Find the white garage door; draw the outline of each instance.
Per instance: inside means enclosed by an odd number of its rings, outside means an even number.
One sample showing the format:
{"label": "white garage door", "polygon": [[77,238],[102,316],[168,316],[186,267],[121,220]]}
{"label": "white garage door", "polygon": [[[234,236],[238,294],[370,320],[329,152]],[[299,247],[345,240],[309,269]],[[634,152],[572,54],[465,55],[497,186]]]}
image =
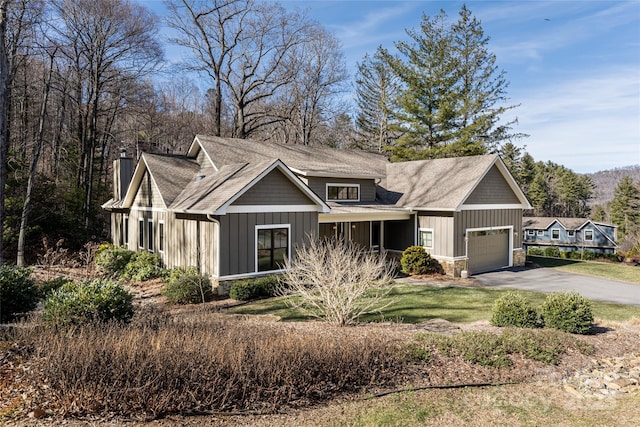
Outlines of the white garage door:
{"label": "white garage door", "polygon": [[510,229],[499,229],[497,230],[476,231],[468,232],[468,268],[472,274],[493,270],[509,266],[510,254]]}

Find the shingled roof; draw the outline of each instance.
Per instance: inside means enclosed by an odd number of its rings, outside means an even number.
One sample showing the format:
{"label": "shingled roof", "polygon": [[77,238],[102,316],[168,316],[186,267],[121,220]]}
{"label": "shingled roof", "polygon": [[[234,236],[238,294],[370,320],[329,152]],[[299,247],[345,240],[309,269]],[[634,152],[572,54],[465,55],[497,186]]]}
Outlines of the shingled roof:
{"label": "shingled roof", "polygon": [[451,158],[394,163],[387,164],[387,178],[380,184],[386,191],[379,192],[379,196],[388,203],[394,203],[398,206],[423,209],[444,210],[458,210],[480,181],[493,165],[500,161],[498,155],[485,155],[456,158]]}
{"label": "shingled roof", "polygon": [[269,158],[277,158],[283,161],[290,169],[301,175],[316,176],[380,178],[386,174],[387,159],[381,155],[355,150],[344,150],[322,146],[309,146],[297,144],[283,144],[271,142],[260,142],[249,140],[197,135],[191,147],[188,152],[188,156],[195,157],[199,148],[198,144],[206,151],[218,169],[222,166],[247,162],[251,163]]}
{"label": "shingled roof", "polygon": [[565,217],[523,217],[523,229],[539,229],[541,230],[546,229],[552,225],[556,221],[563,227],[568,230],[579,230],[586,224],[590,222],[596,225],[600,225],[614,227],[614,225],[598,222],[594,222],[587,218]]}

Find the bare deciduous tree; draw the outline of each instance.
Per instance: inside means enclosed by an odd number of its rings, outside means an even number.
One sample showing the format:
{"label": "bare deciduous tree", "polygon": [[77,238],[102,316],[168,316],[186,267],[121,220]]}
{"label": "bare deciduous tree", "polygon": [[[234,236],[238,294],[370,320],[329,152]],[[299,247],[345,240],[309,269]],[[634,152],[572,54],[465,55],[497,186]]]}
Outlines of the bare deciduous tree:
{"label": "bare deciduous tree", "polygon": [[288,303],[309,315],[320,318],[337,325],[344,326],[356,322],[359,317],[365,314],[378,312],[390,304],[385,297],[389,294],[393,268],[393,264],[388,262],[383,255],[366,252],[360,247],[344,240],[311,240],[308,244],[297,249],[296,257],[287,262],[283,280],[287,285],[282,287],[282,292],[287,298]]}
{"label": "bare deciduous tree", "polygon": [[0,265],[2,265],[4,260],[3,256],[4,242],[3,233],[5,218],[5,192],[6,172],[8,139],[8,121],[7,112],[9,104],[9,66],[6,49],[7,12],[9,0],[0,0]]}

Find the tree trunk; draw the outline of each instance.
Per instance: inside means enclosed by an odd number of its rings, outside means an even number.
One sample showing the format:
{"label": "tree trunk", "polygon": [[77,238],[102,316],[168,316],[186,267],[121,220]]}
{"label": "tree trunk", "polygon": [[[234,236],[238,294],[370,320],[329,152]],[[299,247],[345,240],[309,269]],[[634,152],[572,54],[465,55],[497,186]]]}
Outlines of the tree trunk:
{"label": "tree trunk", "polygon": [[28,218],[31,207],[31,197],[37,174],[37,169],[44,138],[44,126],[50,89],[51,79],[53,71],[53,65],[55,52],[50,56],[49,73],[44,83],[42,103],[38,120],[38,128],[35,140],[25,196],[21,217],[18,242],[17,254],[17,258],[16,262],[18,266],[25,266],[24,252],[26,231],[28,223]]}
{"label": "tree trunk", "polygon": [[9,0],[0,0],[0,265],[4,265],[4,259],[3,255],[4,247],[4,241],[3,234],[5,218],[5,187],[7,172],[8,125],[8,119],[7,114],[9,102],[9,67],[6,49],[7,10]]}

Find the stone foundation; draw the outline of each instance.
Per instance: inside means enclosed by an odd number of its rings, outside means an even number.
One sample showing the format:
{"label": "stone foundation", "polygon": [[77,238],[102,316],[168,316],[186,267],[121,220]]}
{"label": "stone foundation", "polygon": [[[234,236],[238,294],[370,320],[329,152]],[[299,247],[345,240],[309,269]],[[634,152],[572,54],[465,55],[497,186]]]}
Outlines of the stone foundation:
{"label": "stone foundation", "polygon": [[456,277],[461,277],[461,271],[465,270],[466,261],[465,259],[459,260],[442,260],[436,258],[442,267],[444,272],[447,276]]}
{"label": "stone foundation", "polygon": [[523,249],[515,249],[517,250],[513,250],[513,266],[516,267],[521,267],[525,266],[526,260],[526,251]]}

